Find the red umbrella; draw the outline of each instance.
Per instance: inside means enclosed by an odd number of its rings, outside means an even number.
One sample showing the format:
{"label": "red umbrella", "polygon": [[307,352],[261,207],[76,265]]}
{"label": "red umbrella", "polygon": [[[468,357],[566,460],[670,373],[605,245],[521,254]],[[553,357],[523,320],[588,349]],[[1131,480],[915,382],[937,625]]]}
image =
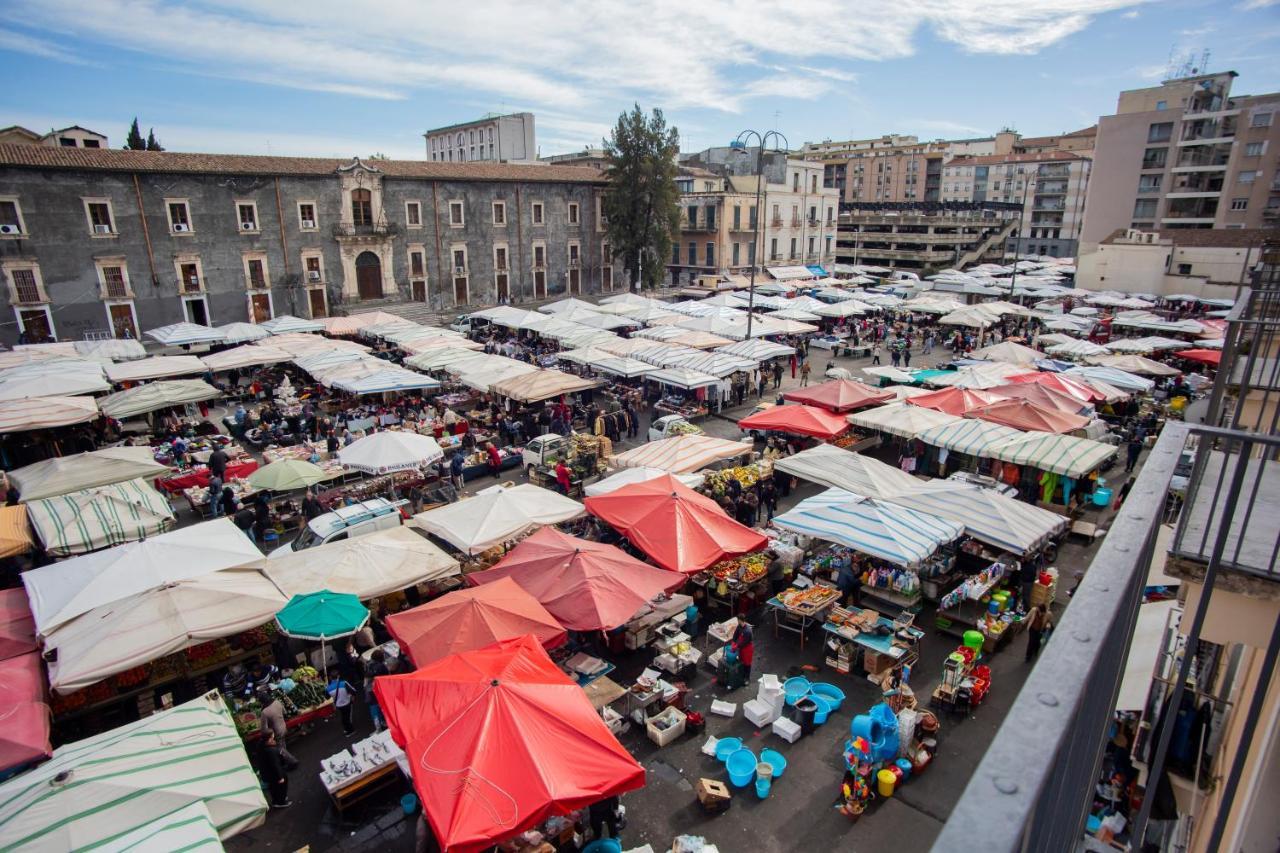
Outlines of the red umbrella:
{"label": "red umbrella", "polygon": [[847,430],[851,426],[843,416],[810,405],[783,405],[769,408],[751,415],[739,421],[739,426],[745,430],[768,430],[824,438],[831,438]]}
{"label": "red umbrella", "polygon": [[985,392],[1003,397],[1028,400],[1043,408],[1052,409],[1072,414],[1079,414],[1087,407],[1086,403],[1076,398],[1037,383],[1013,383],[989,389]]}
{"label": "red umbrella", "polygon": [[568,639],[565,630],[537,600],[511,579],[502,579],[490,584],[470,589],[456,590],[425,604],[387,617],[387,628],[417,667],[421,667],[453,654],[485,647],[495,642],[532,634],[547,647],[557,647]]}
{"label": "red umbrella", "polygon": [[980,390],[949,387],[941,390],[908,398],[906,402],[911,405],[918,406],[961,417],[969,410],[997,402],[1005,398],[994,393]]}
{"label": "red umbrella", "polygon": [[611,545],[579,539],[549,527],[544,527],[523,541],[491,569],[467,575],[467,581],[474,585],[488,584],[509,577],[535,598],[567,629],[579,631],[613,629],[625,623],[645,604],[661,593],[669,592],[686,582],[685,576],[640,561]]}
{"label": "red umbrella", "polygon": [[835,412],[844,412],[892,399],[895,395],[891,392],[885,392],[854,380],[846,379],[836,379],[810,387],[788,392],[783,395],[786,400],[817,406]]}
{"label": "red umbrella", "polygon": [[1019,399],[1011,399],[974,409],[966,413],[966,417],[975,418],[1025,431],[1032,430],[1059,434],[1063,434],[1082,429],[1088,425],[1089,419],[1082,416],[1040,406],[1027,400]]}
{"label": "red umbrella", "polygon": [[1021,384],[1032,383],[1039,384],[1085,402],[1105,401],[1107,396],[1100,391],[1085,383],[1058,373],[1044,372],[1038,372],[1015,375],[1008,377],[1008,383],[1013,384]]}
{"label": "red umbrella", "polygon": [[35,638],[34,622],[25,588],[19,587],[0,592],[0,661],[38,649],[38,645]]}
{"label": "red umbrella", "polygon": [[675,571],[694,573],[724,559],[758,550],[768,542],[766,537],[730,518],[713,500],[693,491],[668,474],[654,479],[625,486],[605,495],[585,498],[584,504],[588,511],[615,527],[659,565]]}
{"label": "red umbrella", "polygon": [[0,772],[50,756],[52,752],[50,741],[50,711],[44,700],[44,679],[39,653],[32,652],[0,662]]}
{"label": "red umbrella", "polygon": [[645,771],[611,733],[582,690],[557,667],[531,635],[443,658],[416,672],[375,678],[374,690],[395,742],[406,751],[415,788],[441,848],[452,853],[479,851],[540,824],[550,816],[561,815],[644,785]]}
{"label": "red umbrella", "polygon": [[1214,366],[1220,365],[1222,353],[1220,350],[1200,349],[1190,349],[1174,352],[1173,354],[1178,357]]}

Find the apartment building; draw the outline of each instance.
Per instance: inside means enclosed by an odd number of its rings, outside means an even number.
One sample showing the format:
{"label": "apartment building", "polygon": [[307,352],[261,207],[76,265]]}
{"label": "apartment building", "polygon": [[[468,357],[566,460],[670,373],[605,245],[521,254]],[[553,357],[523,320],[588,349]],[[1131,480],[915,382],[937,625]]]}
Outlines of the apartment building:
{"label": "apartment building", "polygon": [[40,145],[48,147],[81,148],[109,148],[108,137],[95,131],[76,125],[50,131],[44,135],[18,125],[14,125],[0,129],[0,145]]}
{"label": "apartment building", "polygon": [[980,262],[1002,260],[1007,240],[1015,233],[1018,223],[1019,206],[1008,202],[985,201],[981,202],[894,203],[845,205],[839,217],[835,256],[837,263],[856,265],[873,265],[925,274],[947,268],[960,268]]}
{"label": "apartment building", "polygon": [[1148,232],[1125,228],[1103,239],[1095,252],[1080,257],[1074,281],[1077,288],[1097,291],[1120,290],[1161,295],[1189,294],[1206,298],[1236,299],[1260,260],[1266,240],[1276,237],[1275,229],[1175,229]]}
{"label": "apartment building", "polygon": [[[766,157],[762,188],[760,175],[725,174],[712,169],[683,165],[676,180],[681,193],[681,232],[674,240],[669,271],[673,283],[691,282],[701,275],[721,273],[734,274],[748,272],[752,266],[822,266],[833,261],[839,198],[836,190],[822,186],[822,165],[777,155]],[[758,217],[762,216],[759,246],[752,241]],[[757,189],[761,194],[759,211],[757,207]]]}
{"label": "apartment building", "polygon": [[11,344],[24,331],[28,339],[80,339],[87,334],[136,337],[144,330],[184,320],[201,324],[267,320],[278,314],[324,317],[344,303],[402,298],[440,308],[610,291],[616,281],[599,204],[605,181],[598,170],[563,166],[218,155],[33,146],[0,146],[0,271],[13,313],[12,321],[0,325],[0,337]]}
{"label": "apartment building", "polygon": [[1160,86],[1121,92],[1115,114],[1100,118],[1094,156],[1093,190],[1089,193],[1081,239],[1081,254],[1093,253],[1101,240],[1119,229],[1153,230],[1227,228],[1255,228],[1276,225],[1280,217],[1280,179],[1276,178],[1280,149],[1280,93],[1252,96],[1235,96],[1230,92],[1237,75],[1235,71],[1166,80]]}
{"label": "apartment building", "polygon": [[490,114],[478,120],[429,130],[424,134],[426,146],[426,160],[437,162],[529,162],[537,160],[534,114],[526,112],[505,115]]}
{"label": "apartment building", "polygon": [[1047,255],[1057,257],[1075,257],[1090,179],[1092,161],[1080,153],[1050,149],[1029,153],[954,157],[942,169],[942,201],[983,203],[988,200],[1019,205],[1022,209],[1019,231],[1010,236],[1006,249],[1008,255]]}
{"label": "apartment building", "polygon": [[943,141],[920,142],[916,136],[890,135],[876,139],[839,142],[807,143],[799,150],[802,157],[823,164],[823,185],[838,190],[842,202],[856,203],[940,201],[941,168],[947,153],[947,143]]}

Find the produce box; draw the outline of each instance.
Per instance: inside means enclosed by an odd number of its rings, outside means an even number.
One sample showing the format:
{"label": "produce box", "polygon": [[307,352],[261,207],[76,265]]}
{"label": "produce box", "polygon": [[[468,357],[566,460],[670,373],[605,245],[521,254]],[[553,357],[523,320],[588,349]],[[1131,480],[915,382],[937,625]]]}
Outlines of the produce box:
{"label": "produce box", "polygon": [[646,728],[649,739],[660,747],[668,745],[686,732],[687,716],[678,709],[673,707],[669,707],[662,712],[646,721]]}
{"label": "produce box", "polygon": [[892,668],[895,662],[892,657],[868,650],[865,652],[863,661],[864,667],[869,675],[875,676],[883,673]]}
{"label": "produce box", "polygon": [[1042,604],[1050,604],[1056,599],[1056,583],[1046,586],[1036,582],[1032,587],[1030,598],[1030,603],[1032,607]]}

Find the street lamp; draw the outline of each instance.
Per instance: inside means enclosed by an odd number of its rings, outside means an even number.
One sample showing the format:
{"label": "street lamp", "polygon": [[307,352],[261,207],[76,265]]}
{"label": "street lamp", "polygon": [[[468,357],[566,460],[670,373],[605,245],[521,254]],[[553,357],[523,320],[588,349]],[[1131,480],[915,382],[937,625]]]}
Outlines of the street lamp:
{"label": "street lamp", "polygon": [[748,139],[755,137],[758,147],[755,172],[757,177],[756,214],[753,236],[754,257],[750,272],[748,308],[747,339],[751,339],[756,271],[763,249],[760,243],[760,224],[765,215],[762,206],[762,193],[764,182],[762,167],[762,161],[764,150],[770,139],[774,140],[775,146],[781,140],[783,150],[789,150],[789,144],[785,136],[774,130],[767,131],[763,134],[753,130],[744,130],[735,139],[736,145],[745,147]]}
{"label": "street lamp", "polygon": [[1027,173],[1022,195],[1019,217],[1018,233],[1015,239],[1015,257],[1013,267],[1013,273],[1011,279],[1010,298],[1013,298],[1013,292],[1016,288],[1018,265],[1020,258],[1020,248],[1025,222],[1025,212],[1028,192],[1035,181],[1031,173]]}

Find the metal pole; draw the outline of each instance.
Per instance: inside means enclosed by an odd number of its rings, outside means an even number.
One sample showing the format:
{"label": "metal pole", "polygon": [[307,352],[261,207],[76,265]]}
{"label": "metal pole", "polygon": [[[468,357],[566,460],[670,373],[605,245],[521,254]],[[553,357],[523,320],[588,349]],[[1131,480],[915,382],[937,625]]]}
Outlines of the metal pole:
{"label": "metal pole", "polygon": [[749,285],[747,330],[747,339],[751,340],[754,314],[754,298],[757,266],[761,262],[762,248],[759,235],[761,221],[764,214],[762,207],[762,193],[764,178],[762,172],[763,139],[761,139],[757,154],[756,167],[757,186],[756,197],[756,209],[755,226],[753,230],[753,242],[755,246],[755,262],[751,266]]}
{"label": "metal pole", "polygon": [[1030,177],[1029,174],[1024,186],[1019,214],[1019,222],[1018,233],[1015,238],[1015,256],[1011,281],[1010,295],[1012,296],[1013,292],[1016,288],[1018,265],[1020,258],[1020,248],[1022,236],[1021,236],[1025,226],[1025,206],[1030,185]]}

